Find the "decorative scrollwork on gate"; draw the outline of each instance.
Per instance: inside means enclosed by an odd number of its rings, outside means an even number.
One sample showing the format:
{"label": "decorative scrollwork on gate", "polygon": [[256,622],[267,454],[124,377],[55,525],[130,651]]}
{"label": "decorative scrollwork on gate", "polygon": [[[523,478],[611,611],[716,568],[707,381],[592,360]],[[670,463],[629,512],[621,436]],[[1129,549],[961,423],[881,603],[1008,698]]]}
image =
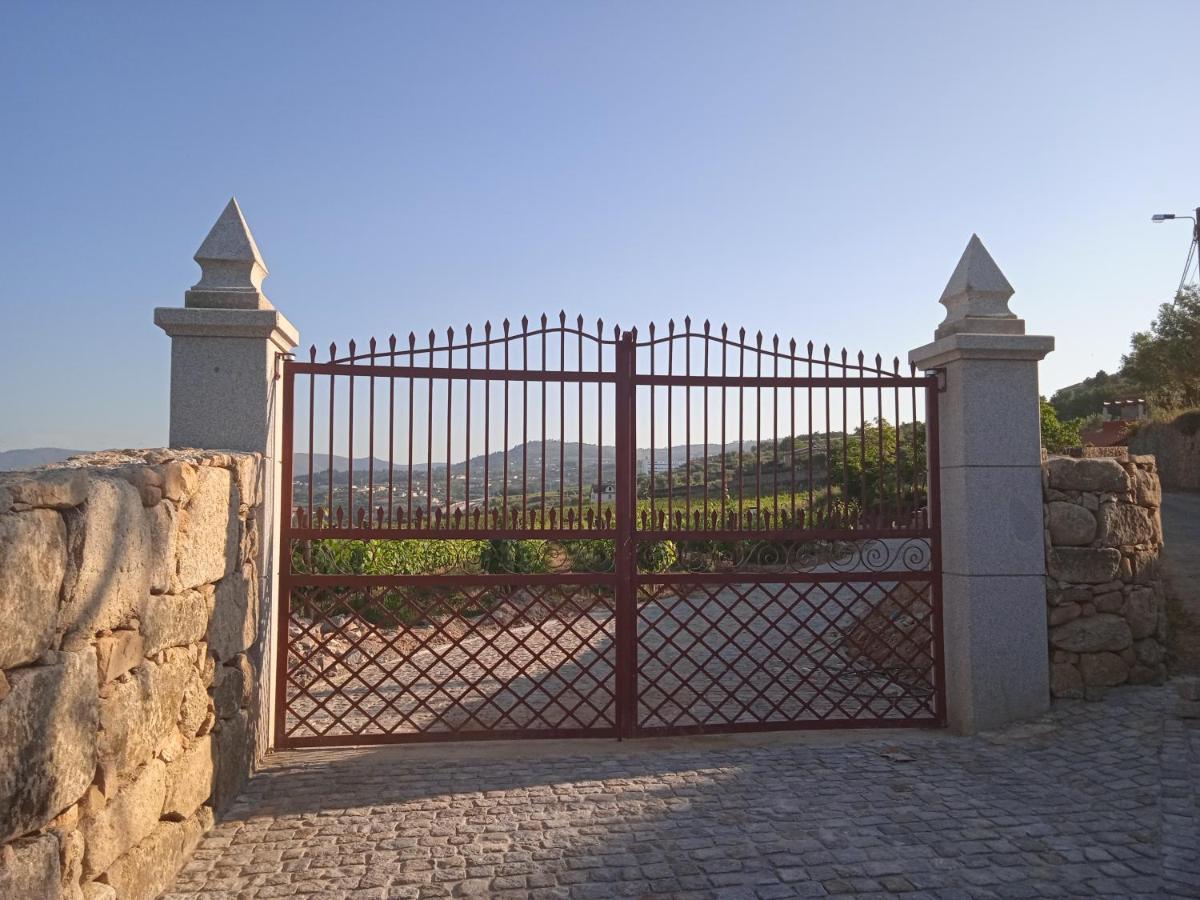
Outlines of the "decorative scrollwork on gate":
{"label": "decorative scrollwork on gate", "polygon": [[706,572],[737,572],[807,573],[821,570],[835,573],[860,572],[918,572],[928,570],[930,565],[929,540],[924,538],[879,538],[853,541],[847,540],[829,541],[777,540],[764,537],[753,539],[720,541],[690,540],[674,541],[677,559],[671,567],[672,571],[699,573]]}

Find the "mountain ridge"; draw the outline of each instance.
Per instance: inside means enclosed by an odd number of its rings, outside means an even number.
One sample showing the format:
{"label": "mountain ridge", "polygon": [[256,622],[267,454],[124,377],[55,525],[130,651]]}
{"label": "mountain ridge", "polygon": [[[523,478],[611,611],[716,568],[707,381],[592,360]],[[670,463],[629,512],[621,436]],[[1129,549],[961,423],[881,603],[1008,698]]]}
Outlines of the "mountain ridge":
{"label": "mountain ridge", "polygon": [[60,462],[70,457],[91,451],[53,447],[37,447],[35,448],[17,448],[0,451],[0,471],[22,471]]}

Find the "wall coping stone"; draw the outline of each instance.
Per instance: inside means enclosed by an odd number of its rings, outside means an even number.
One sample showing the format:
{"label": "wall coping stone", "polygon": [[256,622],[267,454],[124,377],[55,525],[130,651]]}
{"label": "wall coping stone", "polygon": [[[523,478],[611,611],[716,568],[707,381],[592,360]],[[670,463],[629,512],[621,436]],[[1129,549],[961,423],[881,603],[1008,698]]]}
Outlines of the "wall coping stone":
{"label": "wall coping stone", "polygon": [[1055,348],[1055,337],[1043,335],[1002,334],[954,333],[911,350],[908,355],[909,363],[925,370],[939,368],[950,362],[962,360],[991,359],[1040,361]]}
{"label": "wall coping stone", "polygon": [[272,309],[243,309],[158,307],[154,311],[154,322],[171,337],[237,337],[267,339],[283,352],[290,352],[299,343],[299,331],[280,311]]}

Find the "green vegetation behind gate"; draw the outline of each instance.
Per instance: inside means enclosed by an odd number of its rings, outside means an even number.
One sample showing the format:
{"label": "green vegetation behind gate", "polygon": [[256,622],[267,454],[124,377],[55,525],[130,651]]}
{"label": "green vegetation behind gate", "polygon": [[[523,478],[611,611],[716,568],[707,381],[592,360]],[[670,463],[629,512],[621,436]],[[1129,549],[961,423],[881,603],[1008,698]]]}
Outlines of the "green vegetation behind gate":
{"label": "green vegetation behind gate", "polygon": [[1131,336],[1129,353],[1123,356],[1121,370],[1112,374],[1102,371],[1078,384],[1057,391],[1050,400],[1059,418],[1066,422],[1102,415],[1104,401],[1142,398],[1149,401],[1154,419],[1169,421],[1190,410],[1200,408],[1200,286],[1193,284],[1182,287],[1173,302],[1162,304],[1149,328]]}
{"label": "green vegetation behind gate", "polygon": [[[454,615],[470,618],[484,614],[523,589],[520,585],[496,585],[482,589],[455,583],[454,574],[564,574],[613,573],[615,541],[609,539],[549,540],[360,540],[331,538],[296,541],[292,556],[293,573],[321,575],[446,575],[444,585],[384,585],[367,589],[346,589],[332,577],[330,585],[293,588],[293,607],[309,620],[352,612],[383,626],[411,626]],[[683,572],[703,577],[704,573],[742,568],[787,570],[801,561],[810,564],[826,559],[834,548],[828,542],[772,540],[768,531],[758,536],[736,541],[691,540],[679,542],[668,540],[640,541],[636,566],[642,575]],[[549,588],[543,593],[547,614],[556,597],[566,595],[612,596],[611,585],[585,585],[571,584]]]}

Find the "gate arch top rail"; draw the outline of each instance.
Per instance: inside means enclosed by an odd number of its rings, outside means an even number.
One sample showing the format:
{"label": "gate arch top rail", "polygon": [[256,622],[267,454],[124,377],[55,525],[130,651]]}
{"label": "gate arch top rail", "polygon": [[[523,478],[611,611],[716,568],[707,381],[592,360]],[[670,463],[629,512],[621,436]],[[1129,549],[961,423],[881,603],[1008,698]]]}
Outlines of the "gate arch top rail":
{"label": "gate arch top rail", "polygon": [[[384,345],[370,338],[365,351],[353,340],[341,356],[333,343],[324,361],[313,344],[307,361],[287,360],[284,378],[308,380],[307,438],[299,503],[290,503],[297,527],[457,534],[611,531],[614,510],[615,448],[604,441],[615,433],[618,356],[628,346],[631,386],[649,402],[650,416],[634,433],[635,445],[649,443],[633,466],[643,509],[634,526],[641,530],[846,530],[926,524],[915,521],[925,504],[915,465],[923,458],[917,410],[931,379],[881,358],[789,342],[705,322],[626,330],[597,321],[593,330],[579,315],[572,324],[561,310],[555,323],[547,315],[494,327],[447,329],[443,340],[431,329],[423,346],[411,332],[405,348],[393,334]],[[732,453],[737,462],[737,505],[733,519],[727,502],[715,513],[711,488],[699,511],[689,502],[695,478],[713,488],[712,457],[727,463]],[[858,473],[872,456],[884,467],[893,453],[895,500],[864,519],[864,510],[883,501],[878,485],[859,484]],[[793,492],[782,510],[774,500],[763,511],[763,445],[768,446],[770,496],[778,498],[781,446],[790,437],[790,466],[782,483]],[[681,454],[683,508],[681,521],[675,508],[676,458]],[[746,493],[747,445],[754,454],[754,490]],[[709,447],[717,421],[723,427],[719,447]],[[802,505],[794,497],[801,479],[809,486]],[[658,510],[660,488],[666,489],[665,519]],[[770,423],[763,423],[764,391],[770,403]],[[839,486],[830,467],[835,461],[843,470]],[[848,508],[854,487],[860,488],[857,506]],[[735,418],[738,435],[723,433]],[[723,471],[719,491],[731,492]],[[732,396],[740,403],[736,411],[725,405]],[[316,379],[324,380],[318,406]]]}
{"label": "gate arch top rail", "polygon": [[[481,338],[475,339],[476,331],[471,323],[466,323],[462,332],[466,341],[455,343],[455,330],[452,325],[446,329],[444,343],[439,343],[438,331],[430,329],[427,336],[427,345],[419,347],[416,332],[409,332],[407,348],[400,344],[394,332],[387,340],[387,350],[374,336],[369,339],[367,352],[358,354],[356,341],[350,340],[348,344],[349,356],[336,357],[336,343],[330,344],[330,364],[342,364],[387,358],[394,362],[397,357],[407,357],[414,366],[418,356],[469,350],[482,350],[515,342],[523,342],[553,335],[568,336],[597,345],[613,346],[619,341],[622,333],[619,325],[614,327],[612,337],[605,337],[603,319],[597,319],[595,333],[587,330],[583,316],[578,315],[573,327],[567,323],[566,311],[560,311],[557,325],[552,325],[547,314],[543,313],[534,328],[530,329],[528,315],[520,319],[521,331],[514,331],[510,319],[503,319],[498,329],[501,333],[493,335],[492,320],[485,320]],[[310,347],[310,361],[316,363],[316,344]]]}

